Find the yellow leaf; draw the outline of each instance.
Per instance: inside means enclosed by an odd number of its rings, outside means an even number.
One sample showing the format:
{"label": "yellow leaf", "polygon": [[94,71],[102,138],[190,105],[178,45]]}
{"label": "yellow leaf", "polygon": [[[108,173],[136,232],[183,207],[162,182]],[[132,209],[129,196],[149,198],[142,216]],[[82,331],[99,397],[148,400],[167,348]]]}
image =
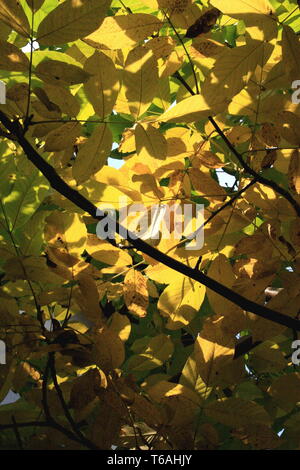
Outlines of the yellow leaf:
{"label": "yellow leaf", "polygon": [[[213,260],[209,268],[208,272],[208,276],[230,288],[232,287],[236,279],[231,266],[225,255],[220,254]],[[225,315],[231,311],[234,307],[233,303],[218,294],[217,294],[209,289],[207,289],[207,295],[211,306],[216,314],[220,314]]]}
{"label": "yellow leaf", "polygon": [[252,352],[251,350],[250,359],[251,366],[259,373],[276,373],[288,366],[288,362],[283,353],[276,344],[270,341],[266,341],[257,346]]}
{"label": "yellow leaf", "polygon": [[298,58],[300,53],[300,45],[299,38],[293,30],[288,26],[284,25],[282,35],[282,55],[283,63],[285,68],[285,72],[289,74],[291,80],[297,79],[300,75],[300,70]]}
{"label": "yellow leaf", "polygon": [[182,328],[184,326],[189,324],[199,309],[204,299],[206,289],[203,285],[199,284],[184,276],[177,276],[171,283],[161,294],[158,303],[158,307],[162,315],[168,318],[167,328],[174,330]]}
{"label": "yellow leaf", "polygon": [[80,111],[80,104],[76,97],[72,95],[68,89],[55,85],[45,84],[44,89],[50,101],[58,105],[61,111],[71,117],[75,117]]}
{"label": "yellow leaf", "polygon": [[149,295],[147,287],[147,278],[140,272],[136,270],[132,269],[129,270],[124,279],[124,297],[125,303],[129,311],[133,314],[139,317],[142,317],[146,316],[149,302]]}
{"label": "yellow leaf", "polygon": [[[256,0],[255,2],[251,2],[251,0],[211,0],[210,4],[219,9],[224,13],[230,16],[240,18],[240,15],[246,14],[250,14],[269,15],[274,11],[271,5],[268,0]],[[248,16],[251,18],[251,15]]]}
{"label": "yellow leaf", "polygon": [[222,96],[209,102],[207,102],[205,94],[198,95],[192,96],[181,101],[173,107],[169,108],[166,112],[159,116],[158,121],[163,122],[180,122],[189,123],[200,120],[206,118],[210,115],[215,115],[224,110],[229,102],[226,97]]}
{"label": "yellow leaf", "polygon": [[131,329],[131,323],[127,316],[125,315],[121,315],[120,313],[116,312],[112,315],[111,320],[111,322],[109,326],[109,329],[115,333],[123,342],[127,341],[130,335]]}
{"label": "yellow leaf", "polygon": [[132,349],[136,348],[134,349],[139,353],[130,357],[126,363],[126,369],[131,372],[139,372],[154,369],[163,365],[171,356],[174,350],[174,346],[171,339],[167,335],[163,334],[160,334],[152,338],[142,338],[142,340],[138,340],[133,344]]}
{"label": "yellow leaf", "polygon": [[69,407],[78,410],[82,409],[95,399],[99,390],[107,387],[107,382],[105,374],[99,368],[93,367],[95,368],[89,368],[88,371],[74,380],[70,395]]}
{"label": "yellow leaf", "polygon": [[263,407],[252,401],[246,401],[239,398],[230,397],[208,403],[205,409],[206,415],[219,423],[236,428],[242,426],[246,426],[254,424],[263,424],[270,425],[270,417]]}
{"label": "yellow leaf", "polygon": [[160,131],[150,124],[137,124],[135,128],[135,132],[136,150],[138,155],[140,159],[144,164],[148,164],[151,168],[160,166],[162,161],[166,158],[167,152],[167,144],[166,140]]}
{"label": "yellow leaf", "polygon": [[135,140],[135,128],[126,128],[123,133],[121,141],[119,147],[119,151],[123,153],[131,152],[135,151],[136,147]]}
{"label": "yellow leaf", "polygon": [[267,391],[279,406],[285,411],[290,412],[294,407],[300,400],[300,372],[293,372],[281,376],[275,379]]}
{"label": "yellow leaf", "polygon": [[113,266],[115,265],[123,267],[127,266],[132,264],[132,259],[130,255],[126,251],[113,246],[108,242],[104,240],[99,239],[96,235],[89,234],[86,249],[89,254],[96,259],[106,264]]}
{"label": "yellow leaf", "polygon": [[84,313],[88,319],[94,322],[100,322],[103,318],[102,311],[100,307],[99,302],[100,301],[96,283],[92,276],[88,275],[83,272],[78,275],[77,277],[79,285],[80,293],[81,297],[79,305],[83,303],[84,305]]}
{"label": "yellow leaf", "polygon": [[37,41],[42,45],[55,45],[64,44],[84,37],[96,30],[101,24],[110,5],[111,0],[66,0],[49,13],[39,25],[37,33]]}
{"label": "yellow leaf", "polygon": [[100,403],[100,405],[97,409],[97,415],[95,420],[92,425],[91,434],[93,443],[98,446],[101,450],[105,450],[110,451],[113,447],[112,446],[119,443],[121,427],[123,421],[121,415],[117,413],[115,409],[106,403]]}
{"label": "yellow leaf", "polygon": [[76,139],[81,133],[81,123],[73,121],[75,122],[69,122],[64,124],[48,133],[46,139],[44,150],[48,152],[58,151],[66,149],[70,146],[74,145]]}
{"label": "yellow leaf", "polygon": [[290,162],[288,170],[289,182],[291,187],[295,190],[297,194],[300,194],[300,157],[299,150],[295,149],[292,153]]}
{"label": "yellow leaf", "polygon": [[170,55],[176,45],[176,41],[172,37],[166,36],[158,36],[160,37],[155,37],[149,40],[146,44],[146,48],[151,50],[157,59],[166,57]]}
{"label": "yellow leaf", "polygon": [[27,256],[23,258],[21,257],[17,258],[17,257],[9,259],[4,265],[5,272],[8,279],[14,281],[12,280],[24,279],[38,282],[51,283],[60,283],[60,278],[50,271],[47,265],[45,257]]}
{"label": "yellow leaf", "polygon": [[46,219],[47,224],[45,227],[45,238],[50,245],[58,248],[65,249],[69,255],[79,256],[85,249],[87,236],[87,229],[79,214],[53,211]]}
{"label": "yellow leaf", "polygon": [[100,170],[103,165],[105,164],[112,146],[112,135],[108,125],[106,124],[99,124],[94,130],[92,134],[84,144],[80,146],[75,162],[72,168],[74,179],[79,183],[81,183]]}
{"label": "yellow leaf", "polygon": [[196,168],[202,165],[206,167],[207,168],[222,168],[226,164],[220,160],[218,156],[216,156],[213,152],[206,150],[201,150],[201,144],[198,150],[196,150],[195,156],[191,157],[191,162],[193,167]]}
{"label": "yellow leaf", "polygon": [[219,55],[211,74],[206,79],[201,90],[207,102],[212,106],[217,99],[221,102],[222,95],[230,99],[241,91],[241,90],[250,79],[254,72],[258,64],[262,67],[268,60],[272,52],[274,46],[268,42],[256,40],[252,40],[246,45],[231,49],[225,48],[224,52]]}
{"label": "yellow leaf", "polygon": [[262,424],[255,424],[251,425],[247,424],[243,428],[237,429],[232,432],[232,435],[236,438],[240,439],[246,445],[250,445],[256,450],[264,450],[266,449],[271,450],[281,446],[283,441],[274,431],[267,426]]}
{"label": "yellow leaf", "polygon": [[197,366],[194,354],[192,354],[187,360],[182,370],[182,371],[179,383],[184,386],[192,389],[199,395],[202,400],[206,400],[212,391],[212,387],[209,387],[202,379],[199,375]]}
{"label": "yellow leaf", "polygon": [[84,65],[84,69],[91,77],[84,85],[85,93],[91,104],[92,104],[96,114],[102,119],[111,113],[117,98],[119,87],[119,83],[118,74],[113,61],[102,52],[100,51],[95,51],[94,55],[87,59]]}
{"label": "yellow leaf", "polygon": [[161,381],[148,390],[147,391],[150,397],[155,401],[169,408],[169,417],[167,424],[171,426],[182,426],[190,424],[193,422],[196,409],[198,409],[200,400],[196,393],[181,384],[176,384],[165,381]]}
{"label": "yellow leaf", "polygon": [[17,72],[26,71],[29,69],[29,61],[26,55],[17,47],[15,45],[5,41],[0,40],[0,69],[12,71],[19,71]]}
{"label": "yellow leaf", "polygon": [[42,375],[38,372],[39,371],[32,366],[31,366],[29,362],[24,361],[24,362],[19,363],[16,369],[16,372],[13,381],[13,390],[16,392],[20,392],[23,387],[28,385],[32,381],[38,382]]}
{"label": "yellow leaf", "polygon": [[201,331],[195,343],[195,360],[199,374],[207,386],[213,386],[219,382],[223,367],[233,360],[234,352],[234,335],[227,335],[221,327],[221,319],[214,320],[211,318],[207,318]]}
{"label": "yellow leaf", "polygon": [[141,13],[132,14],[106,17],[101,26],[91,34],[85,38],[85,41],[92,46],[102,48],[101,46],[105,46],[109,49],[119,49],[128,48],[143,40],[161,28],[162,22],[154,16],[152,15]]}
{"label": "yellow leaf", "polygon": [[197,168],[191,168],[188,173],[192,184],[197,192],[213,201],[224,201],[226,198],[226,192],[218,183],[205,173]]}
{"label": "yellow leaf", "polygon": [[90,77],[90,75],[78,66],[57,60],[44,60],[38,64],[35,70],[35,74],[42,80],[51,85],[55,85],[68,86],[78,84],[87,81]]}
{"label": "yellow leaf", "polygon": [[98,366],[106,373],[116,368],[120,367],[123,362],[125,358],[125,354],[124,345],[120,338],[112,331],[106,327],[97,330],[94,336],[94,342],[92,352],[92,356],[94,360],[96,365]]}
{"label": "yellow leaf", "polygon": [[139,46],[130,51],[127,57],[123,73],[123,84],[125,88],[125,94],[128,101],[128,105],[132,115],[136,119],[146,111],[149,107],[158,90],[158,77],[157,62],[151,51],[147,50],[144,46]]}
{"label": "yellow leaf", "polygon": [[6,24],[23,36],[28,37],[30,36],[30,26],[26,15],[19,1],[17,0],[0,0],[0,19]]}

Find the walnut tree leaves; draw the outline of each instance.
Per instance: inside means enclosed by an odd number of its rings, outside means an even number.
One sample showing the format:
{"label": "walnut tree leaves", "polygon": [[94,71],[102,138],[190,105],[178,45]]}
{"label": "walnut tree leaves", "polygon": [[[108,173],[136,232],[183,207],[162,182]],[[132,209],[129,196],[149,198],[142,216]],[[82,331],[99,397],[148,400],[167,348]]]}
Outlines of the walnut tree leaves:
{"label": "walnut tree leaves", "polygon": [[133,269],[129,270],[124,279],[124,297],[125,303],[131,313],[139,317],[144,317],[147,313],[147,308],[149,304],[149,295],[148,291],[147,280],[145,276],[140,272],[136,270]]}
{"label": "walnut tree leaves", "polygon": [[[115,2],[96,0],[32,0],[12,1],[0,0],[0,68],[7,86],[7,104],[0,109],[21,124],[29,111],[25,136],[46,161],[52,164],[67,183],[97,205],[111,204],[118,209],[119,196],[128,196],[127,204],[146,203],[148,213],[154,204],[205,204],[204,246],[193,253],[159,238],[157,248],[248,298],[264,305],[266,286],[282,285],[279,295],[267,301],[270,308],[291,316],[299,304],[299,222],[275,190],[257,183],[231,204],[229,199],[250,182],[207,118],[214,115],[221,129],[251,167],[290,191],[296,199],[299,194],[299,103],[292,103],[291,81],[297,80],[299,43],[293,12],[286,26],[283,19],[291,13],[289,2],[282,2],[279,18],[282,24],[280,32],[275,12],[268,0],[211,0],[209,7],[187,0],[144,0],[130,3],[131,13]],[[81,432],[102,449],[121,444],[129,448],[151,442],[154,449],[214,448],[230,446],[241,448],[278,448],[285,442],[276,434],[278,415],[285,428],[289,448],[298,434],[297,407],[299,378],[290,361],[290,330],[242,310],[220,296],[131,248],[127,242],[116,237],[116,247],[96,236],[96,222],[46,185],[41,176],[34,181],[31,163],[26,161],[16,142],[2,138],[0,148],[0,192],[5,208],[1,209],[0,274],[5,274],[0,287],[2,326],[9,321],[9,346],[16,346],[19,365],[10,364],[1,375],[1,397],[13,386],[22,395],[21,408],[15,407],[17,423],[36,419],[35,405],[42,410],[41,395],[44,367],[49,348],[54,347],[58,382],[76,423],[86,423]],[[38,304],[44,316],[63,326],[58,337],[69,336],[76,343],[71,351],[57,343],[46,346],[35,312]],[[237,357],[236,336],[248,332],[250,346],[262,342],[244,356]],[[62,426],[68,425],[54,388],[49,385],[49,401]],[[31,83],[28,76],[31,55],[23,49],[31,34],[31,9],[34,13],[34,39]],[[55,430],[44,429],[42,443],[56,446]],[[12,424],[8,409],[1,406],[0,425]],[[120,170],[106,164],[110,155],[123,160]],[[194,66],[195,76],[180,40],[184,33],[194,41],[183,40]],[[229,175],[235,176],[236,186],[226,187],[221,180]],[[66,448],[81,445],[66,439]],[[201,408],[200,428],[194,424]],[[196,90],[195,77],[201,93],[191,96]],[[40,366],[31,364],[38,357]],[[23,255],[16,256],[16,246]]]}
{"label": "walnut tree leaves", "polygon": [[40,44],[49,46],[54,45],[58,45],[73,41],[79,38],[83,38],[97,29],[104,19],[108,8],[111,2],[110,0],[66,0],[49,13],[39,25],[37,33],[37,39]]}

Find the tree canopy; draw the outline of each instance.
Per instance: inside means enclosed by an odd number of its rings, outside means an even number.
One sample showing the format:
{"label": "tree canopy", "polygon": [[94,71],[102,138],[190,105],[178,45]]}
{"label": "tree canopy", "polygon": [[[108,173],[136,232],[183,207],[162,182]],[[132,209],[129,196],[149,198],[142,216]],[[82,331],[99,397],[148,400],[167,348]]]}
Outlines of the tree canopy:
{"label": "tree canopy", "polygon": [[[5,449],[142,449],[146,450],[299,449],[300,409],[300,376],[296,342],[300,329],[300,105],[300,10],[296,0],[0,0],[0,79],[6,86],[6,101],[0,105],[0,337],[3,353],[0,357],[0,404],[11,390],[21,395],[17,402],[0,405],[0,448]],[[148,229],[140,231],[146,220]]]}

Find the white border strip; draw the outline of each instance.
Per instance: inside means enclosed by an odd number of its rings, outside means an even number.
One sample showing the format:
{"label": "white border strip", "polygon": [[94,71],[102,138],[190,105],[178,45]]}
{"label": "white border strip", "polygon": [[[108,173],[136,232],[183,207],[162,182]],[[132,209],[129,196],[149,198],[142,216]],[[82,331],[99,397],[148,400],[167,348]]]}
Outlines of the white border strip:
{"label": "white border strip", "polygon": [[4,82],[0,80],[0,104],[6,104],[6,84]]}

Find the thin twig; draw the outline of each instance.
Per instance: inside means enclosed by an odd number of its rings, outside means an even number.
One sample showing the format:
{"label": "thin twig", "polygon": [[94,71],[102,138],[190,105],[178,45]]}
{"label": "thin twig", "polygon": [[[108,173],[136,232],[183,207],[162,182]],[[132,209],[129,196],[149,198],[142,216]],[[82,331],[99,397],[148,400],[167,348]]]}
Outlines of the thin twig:
{"label": "thin twig", "polygon": [[23,450],[23,445],[21,437],[19,431],[17,423],[13,414],[12,417],[13,428],[16,438],[17,443],[20,450]]}
{"label": "thin twig", "polygon": [[259,174],[250,167],[243,159],[241,155],[235,148],[228,139],[218,125],[212,116],[208,116],[208,118],[214,127],[217,132],[226,144],[230,151],[235,155],[239,162],[246,172],[255,177],[258,182],[266,186],[270,187],[276,192],[283,196],[293,207],[298,216],[300,216],[300,206],[297,201],[293,198],[289,192],[284,189],[275,182],[267,179]]}
{"label": "thin twig", "polygon": [[164,10],[163,12],[166,18],[176,35],[181,44],[182,45],[187,57],[189,62],[191,66],[192,71],[194,78],[196,89],[196,94],[199,94],[200,91],[196,74],[194,64],[184,43],[182,39],[178,33],[170,18]]}
{"label": "thin twig", "polygon": [[84,445],[91,450],[100,450],[97,446],[85,437],[79,429],[72,416],[70,412],[67,404],[65,400],[61,389],[58,383],[57,378],[55,363],[55,353],[49,353],[49,366],[51,373],[52,378],[56,392],[61,403],[65,416],[69,423],[75,435],[77,435],[83,445]]}

